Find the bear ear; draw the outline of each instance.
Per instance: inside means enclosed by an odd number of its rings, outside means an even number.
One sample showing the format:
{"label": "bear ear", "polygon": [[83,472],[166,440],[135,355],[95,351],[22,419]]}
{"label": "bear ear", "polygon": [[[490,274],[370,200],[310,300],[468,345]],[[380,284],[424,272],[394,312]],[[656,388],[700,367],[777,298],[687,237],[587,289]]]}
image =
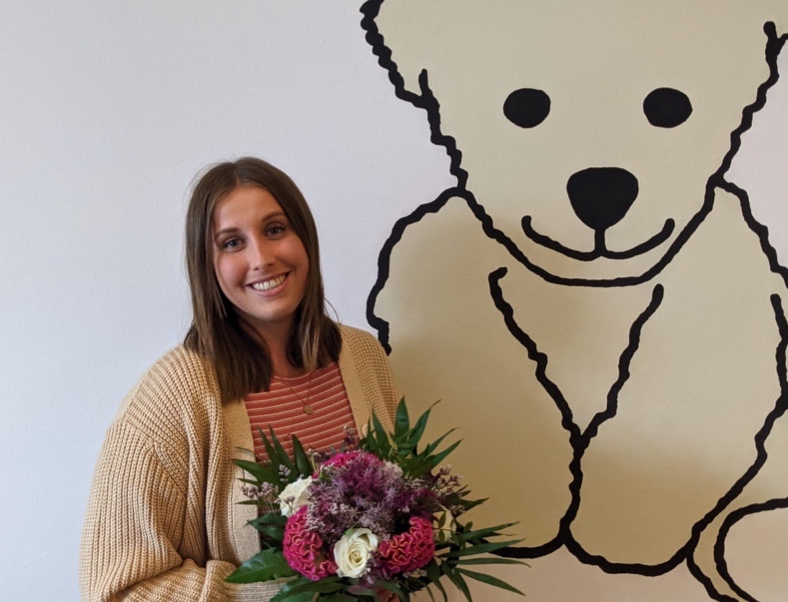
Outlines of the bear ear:
{"label": "bear ear", "polygon": [[763,2],[762,15],[765,22],[774,22],[777,36],[783,36],[788,35],[788,0],[766,0]]}
{"label": "bear ear", "polygon": [[440,32],[445,25],[444,14],[445,5],[451,3],[444,0],[382,0],[379,11],[374,21],[378,31],[382,37],[372,43],[382,46],[374,49],[383,62],[388,53],[386,49],[391,52],[392,65],[381,64],[385,67],[395,71],[402,77],[404,89],[420,96],[419,75],[427,67],[428,57],[434,53],[433,46],[436,42],[435,32]]}

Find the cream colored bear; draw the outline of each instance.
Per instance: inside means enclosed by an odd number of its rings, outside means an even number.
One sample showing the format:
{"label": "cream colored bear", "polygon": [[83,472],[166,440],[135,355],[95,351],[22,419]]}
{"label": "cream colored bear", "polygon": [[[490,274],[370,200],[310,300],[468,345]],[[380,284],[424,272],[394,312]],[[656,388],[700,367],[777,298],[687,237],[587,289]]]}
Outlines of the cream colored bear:
{"label": "cream colored bear", "polygon": [[[740,599],[785,577],[734,575],[726,561],[726,534],[747,545],[747,520],[756,515],[785,522],[780,500],[788,499],[788,386],[785,381],[786,270],[778,266],[764,231],[750,214],[746,193],[724,179],[730,161],[776,75],[776,58],[788,30],[788,1],[699,0],[562,2],[554,0],[374,0],[363,7],[368,38],[401,97],[428,111],[434,142],[446,146],[459,185],[397,223],[381,257],[379,282],[373,294],[373,322],[390,348],[393,368],[414,412],[443,398],[434,414],[433,435],[457,425],[464,440],[453,460],[476,494],[492,499],[476,512],[479,524],[518,520],[517,535],[525,539],[516,556],[537,558],[565,548],[582,563],[599,566],[607,573],[666,574],[684,563],[713,599]],[[788,541],[772,547],[784,554]]]}

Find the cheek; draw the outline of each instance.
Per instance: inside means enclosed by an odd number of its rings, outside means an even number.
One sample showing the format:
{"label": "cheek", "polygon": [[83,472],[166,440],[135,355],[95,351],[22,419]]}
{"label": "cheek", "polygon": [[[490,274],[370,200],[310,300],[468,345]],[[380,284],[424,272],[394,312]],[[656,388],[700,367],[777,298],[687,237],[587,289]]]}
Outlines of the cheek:
{"label": "cheek", "polygon": [[228,289],[237,278],[237,268],[234,264],[231,257],[224,256],[226,257],[221,257],[214,261],[214,274],[221,290],[226,296],[228,293]]}
{"label": "cheek", "polygon": [[305,247],[301,241],[297,239],[294,243],[290,250],[290,254],[292,263],[301,267],[305,279],[308,278],[310,264],[307,252]]}

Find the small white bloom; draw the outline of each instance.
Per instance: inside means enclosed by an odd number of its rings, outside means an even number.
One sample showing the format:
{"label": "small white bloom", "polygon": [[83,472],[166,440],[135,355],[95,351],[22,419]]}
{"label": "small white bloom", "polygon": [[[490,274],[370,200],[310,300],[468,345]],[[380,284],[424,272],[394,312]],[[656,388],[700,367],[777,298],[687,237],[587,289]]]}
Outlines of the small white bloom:
{"label": "small white bloom", "polygon": [[389,461],[385,461],[384,464],[389,472],[394,475],[399,476],[403,475],[403,469],[398,465]]}
{"label": "small white bloom", "polygon": [[343,577],[358,578],[365,574],[368,562],[373,552],[377,550],[379,538],[368,529],[364,528],[348,530],[333,547],[334,559],[338,568],[338,576]]}
{"label": "small white bloom", "polygon": [[301,478],[290,484],[285,487],[278,497],[282,514],[289,517],[293,514],[301,507],[307,504],[309,500],[309,487],[313,480],[311,476],[305,478]]}

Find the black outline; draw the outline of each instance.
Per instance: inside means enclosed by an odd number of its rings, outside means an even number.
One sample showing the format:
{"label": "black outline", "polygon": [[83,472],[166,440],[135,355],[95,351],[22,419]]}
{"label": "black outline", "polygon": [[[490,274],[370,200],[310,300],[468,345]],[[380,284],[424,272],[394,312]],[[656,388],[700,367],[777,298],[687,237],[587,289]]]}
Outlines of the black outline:
{"label": "black outline", "polygon": [[[514,309],[505,299],[499,282],[507,275],[507,267],[501,267],[489,273],[488,282],[490,294],[508,329],[526,350],[529,358],[535,363],[535,377],[556,405],[561,415],[561,426],[568,432],[570,445],[575,451],[582,441],[582,436],[579,428],[574,422],[571,409],[557,385],[550,380],[546,373],[548,358],[544,353],[540,352],[534,340],[521,329],[514,319]],[[500,555],[515,558],[532,558],[542,556],[559,548],[564,542],[563,536],[568,526],[567,518],[573,506],[578,493],[574,486],[577,476],[572,469],[576,452],[573,452],[573,460],[569,467],[573,478],[570,487],[571,500],[567,511],[559,522],[559,529],[554,539],[539,546],[510,548],[500,551]]]}
{"label": "black outline", "polygon": [[391,254],[395,246],[401,239],[408,226],[421,220],[425,215],[438,212],[447,202],[455,197],[463,197],[467,194],[464,190],[457,188],[444,190],[434,201],[420,206],[410,214],[397,220],[389,237],[385,242],[380,252],[378,262],[378,277],[370,292],[367,302],[366,316],[369,324],[378,331],[378,339],[388,354],[392,351],[389,340],[390,326],[388,322],[374,314],[375,303],[390,275],[390,264]]}
{"label": "black outline", "polygon": [[591,420],[583,433],[583,452],[587,447],[590,441],[597,433],[600,426],[605,422],[617,414],[618,406],[618,395],[629,377],[629,367],[633,358],[639,347],[642,329],[660,306],[664,298],[664,287],[659,283],[652,291],[652,299],[647,307],[633,323],[630,329],[629,342],[627,347],[621,355],[619,361],[619,377],[612,386],[607,397],[607,404],[605,410],[597,413]]}
{"label": "black outline", "polygon": [[580,251],[567,247],[545,235],[541,234],[534,229],[531,224],[532,219],[530,215],[525,215],[521,221],[521,227],[525,235],[537,244],[579,261],[591,261],[601,257],[613,259],[627,259],[647,252],[658,246],[670,237],[675,227],[675,222],[671,219],[667,219],[661,231],[643,242],[625,251],[611,251],[606,248],[604,230],[595,231],[595,248],[591,251]]}
{"label": "black outline", "polygon": [[[769,457],[764,446],[774,423],[788,411],[788,378],[786,361],[788,353],[788,324],[779,294],[774,294],[770,298],[775,315],[775,319],[781,338],[775,353],[775,365],[782,393],[775,406],[774,410],[768,415],[763,428],[756,436],[755,440],[757,455],[755,462],[736,485],[740,483],[742,489],[757,473]],[[728,572],[724,556],[724,539],[733,523],[738,519],[730,517],[742,515],[742,508],[730,512],[729,516],[725,518],[716,539],[714,547],[714,558],[718,573],[735,592],[749,600],[753,600],[744,590],[737,585]],[[688,566],[694,577],[703,583],[712,598],[718,600],[733,600],[728,596],[720,594],[714,589],[713,585],[690,556],[688,560]]]}
{"label": "black outline", "polygon": [[[708,179],[702,205],[669,247],[661,259],[639,276],[630,276],[597,280],[561,277],[550,273],[531,262],[509,237],[495,227],[483,207],[466,187],[468,174],[461,166],[461,153],[454,138],[441,132],[440,125],[439,104],[429,88],[427,71],[423,68],[418,77],[421,95],[406,89],[403,78],[399,73],[391,53],[374,21],[384,0],[367,0],[360,9],[362,15],[361,26],[367,32],[365,36],[380,64],[387,72],[392,83],[397,97],[427,111],[432,143],[445,147],[451,160],[450,172],[457,178],[457,188],[467,192],[471,198],[463,196],[469,203],[473,212],[480,221],[485,234],[503,245],[513,258],[548,282],[568,285],[598,287],[626,286],[646,282],[661,272],[688,240],[713,208],[715,187],[725,188],[724,174],[729,168],[733,157],[740,148],[742,134],[751,127],[753,115],[765,105],[767,91],[778,80],[777,59],[782,48],[788,38],[788,34],[778,37],[774,23],[768,22],[763,26],[766,37],[765,57],[769,70],[769,78],[758,87],[755,101],[743,109],[741,124],[730,133],[731,145],[718,168]],[[396,230],[397,226],[404,223],[401,219],[395,224],[392,237],[402,237]],[[375,306],[373,299],[367,307]],[[378,262],[386,261],[381,255]],[[413,223],[417,219],[412,219],[407,223]]]}
{"label": "black outline", "polygon": [[[647,307],[633,323],[630,330],[629,343],[619,359],[619,376],[609,391],[606,409],[594,415],[584,433],[574,421],[571,408],[558,387],[546,374],[548,361],[547,356],[538,350],[536,343],[516,322],[512,306],[506,301],[500,283],[508,271],[506,267],[501,267],[488,274],[490,294],[508,329],[527,351],[528,356],[536,365],[535,373],[537,380],[553,400],[562,417],[561,425],[569,434],[569,442],[573,449],[573,458],[569,467],[572,481],[569,485],[571,500],[566,512],[560,521],[558,534],[553,540],[541,546],[512,548],[502,551],[501,555],[516,558],[532,558],[565,545],[584,563],[583,557],[591,558],[571,537],[571,524],[577,513],[580,502],[580,490],[583,479],[581,464],[582,457],[589,443],[601,424],[616,414],[618,401],[617,396],[629,376],[629,365],[639,346],[641,332],[644,325],[654,314],[660,305],[664,296],[664,288],[657,284],[652,291],[652,298]],[[586,563],[601,566],[606,570],[604,562],[613,567],[607,572],[618,572],[615,565],[603,559],[604,563],[596,561]],[[580,555],[570,548],[573,544]]]}
{"label": "black outline", "polygon": [[727,564],[724,557],[724,542],[731,528],[742,519],[753,514],[781,509],[788,509],[788,498],[778,498],[761,503],[753,504],[739,508],[730,513],[724,521],[719,533],[718,539],[714,549],[715,560],[720,574],[735,593],[748,602],[759,602],[735,582],[728,571]]}
{"label": "black outline", "polygon": [[418,77],[421,94],[413,93],[406,89],[403,78],[392,58],[392,51],[387,47],[375,21],[384,0],[369,0],[361,6],[360,11],[363,15],[360,26],[366,31],[365,39],[372,48],[374,53],[378,58],[378,64],[387,71],[389,79],[394,86],[396,96],[426,111],[431,134],[431,142],[438,146],[444,146],[450,159],[450,173],[457,178],[457,186],[464,189],[467,182],[467,172],[461,168],[461,151],[457,148],[456,141],[453,137],[443,135],[440,130],[440,121],[439,104],[429,88],[427,70],[422,70]]}
{"label": "black outline", "polygon": [[[768,228],[754,218],[747,193],[723,178],[741,145],[741,136],[752,126],[753,115],[765,106],[767,92],[779,78],[777,59],[788,37],[788,33],[778,36],[773,22],[766,22],[763,29],[766,36],[765,58],[769,69],[769,77],[758,86],[755,101],[743,109],[741,123],[730,133],[730,146],[717,170],[708,178],[702,205],[677,236],[660,260],[639,276],[597,280],[558,277],[533,264],[508,236],[494,226],[490,217],[471,191],[467,190],[467,173],[461,166],[462,155],[453,137],[443,134],[440,129],[439,103],[429,88],[427,70],[422,70],[418,77],[420,95],[407,90],[375,21],[384,0],[367,0],[360,9],[363,16],[361,23],[369,43],[380,64],[388,73],[397,97],[426,110],[433,143],[444,146],[451,160],[450,173],[457,178],[457,186],[441,193],[434,201],[424,204],[395,223],[378,257],[378,277],[368,297],[367,314],[370,325],[377,329],[381,343],[390,353],[389,324],[374,314],[375,303],[389,276],[392,251],[408,226],[420,220],[425,214],[438,212],[451,198],[462,198],[479,221],[486,236],[500,243],[516,261],[548,282],[573,286],[606,287],[626,286],[647,282],[661,272],[694,233],[713,208],[716,187],[731,193],[739,199],[745,223],[759,238],[762,250],[768,259],[771,271],[779,275],[788,288],[788,268],[780,265],[776,253],[768,238]],[[712,599],[728,601],[732,599],[717,592],[693,560],[691,553],[707,525],[725,509],[755,475],[766,460],[765,442],[775,422],[788,408],[788,386],[781,372],[782,394],[755,437],[757,456],[753,464],[719,501],[709,513],[694,525],[690,539],[670,560],[655,566],[611,563],[585,553],[569,534],[569,513],[562,519],[558,536],[547,544],[533,548],[511,549],[503,553],[523,558],[547,554],[564,544],[581,562],[598,566],[608,573],[624,572],[652,576],[667,572],[686,559],[691,574],[702,583]],[[547,357],[538,350],[534,341],[515,324],[511,306],[504,300],[498,284],[507,268],[499,268],[488,275],[491,296],[511,333],[526,349],[537,365],[537,377],[557,404],[562,415],[562,426],[569,431],[575,454],[570,470],[576,478],[570,486],[573,500],[579,500],[579,489],[582,478],[578,461],[600,424],[615,414],[617,407],[616,393],[627,379],[629,362],[636,350],[641,328],[657,308],[662,297],[661,287],[655,287],[650,305],[633,324],[630,333],[630,344],[621,356],[619,366],[620,376],[609,392],[607,408],[595,416],[582,435],[572,420],[571,410],[556,385],[545,376]],[[773,294],[772,301],[783,342],[788,340],[788,332],[779,297]],[[785,361],[785,344],[781,343],[777,355]]]}

